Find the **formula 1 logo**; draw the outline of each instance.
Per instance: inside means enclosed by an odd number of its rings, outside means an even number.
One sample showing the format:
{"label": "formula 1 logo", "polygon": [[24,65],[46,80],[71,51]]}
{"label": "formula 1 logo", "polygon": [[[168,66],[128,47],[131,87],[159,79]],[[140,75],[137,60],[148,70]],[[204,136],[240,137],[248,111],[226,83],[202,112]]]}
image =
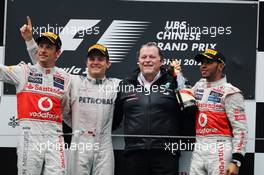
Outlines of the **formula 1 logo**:
{"label": "formula 1 logo", "polygon": [[53,104],[52,100],[48,97],[43,97],[39,99],[38,104],[39,109],[45,112],[47,112],[51,110],[53,106]]}
{"label": "formula 1 logo", "polygon": [[[150,22],[142,21],[115,20],[113,20],[109,27],[106,30],[97,43],[104,45],[108,48],[110,59],[112,63],[118,63],[125,59],[127,53],[131,50],[132,46],[136,43],[138,38],[142,35],[147,28]],[[102,20],[89,20],[71,19],[62,30],[59,35],[61,39],[63,44],[61,50],[62,51],[75,51],[79,46],[83,40],[82,38],[74,38],[76,34],[82,30],[86,30],[94,27]],[[68,29],[75,28],[74,32],[68,32],[67,33]]]}
{"label": "formula 1 logo", "polygon": [[205,127],[208,121],[208,118],[206,114],[202,113],[200,113],[198,118],[198,122],[201,127]]}
{"label": "formula 1 logo", "polygon": [[[72,51],[76,50],[83,40],[83,39],[78,38],[74,38],[75,35],[82,30],[86,30],[93,27],[101,21],[99,20],[83,20],[71,19],[66,25],[60,33],[59,35],[61,39],[63,44],[61,49],[61,53],[62,52],[66,50]],[[69,29],[74,29],[76,30],[71,30],[69,33]]]}

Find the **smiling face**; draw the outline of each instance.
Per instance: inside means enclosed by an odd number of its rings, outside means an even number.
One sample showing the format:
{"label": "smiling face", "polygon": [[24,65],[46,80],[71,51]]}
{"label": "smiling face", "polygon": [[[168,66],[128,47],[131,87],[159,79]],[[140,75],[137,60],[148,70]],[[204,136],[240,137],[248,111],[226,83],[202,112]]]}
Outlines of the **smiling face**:
{"label": "smiling face", "polygon": [[225,65],[224,63],[220,63],[216,61],[204,58],[204,59],[201,60],[201,64],[200,68],[201,76],[206,79],[207,79],[208,82],[211,82],[216,81],[222,78],[222,73]]}
{"label": "smiling face", "polygon": [[38,43],[38,49],[37,53],[38,57],[38,63],[43,67],[51,67],[55,66],[56,59],[58,58],[60,54],[60,50],[58,50],[56,46],[44,40]]}
{"label": "smiling face", "polygon": [[139,52],[138,61],[140,70],[147,81],[152,81],[157,74],[160,70],[161,64],[162,66],[161,56],[157,47],[158,46],[148,46],[146,45],[142,47]]}
{"label": "smiling face", "polygon": [[87,59],[87,66],[89,75],[93,78],[103,78],[105,75],[106,71],[111,65],[111,64],[107,58],[99,51],[93,51],[93,53],[89,54],[89,55]]}

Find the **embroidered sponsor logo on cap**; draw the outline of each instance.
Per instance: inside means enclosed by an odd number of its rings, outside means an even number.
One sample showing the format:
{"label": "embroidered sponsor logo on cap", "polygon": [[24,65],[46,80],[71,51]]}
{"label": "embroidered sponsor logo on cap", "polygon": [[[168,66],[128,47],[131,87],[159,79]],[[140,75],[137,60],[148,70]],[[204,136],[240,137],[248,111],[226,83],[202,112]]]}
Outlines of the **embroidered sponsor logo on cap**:
{"label": "embroidered sponsor logo on cap", "polygon": [[55,41],[58,37],[59,36],[51,32],[44,32],[46,33],[42,33],[42,36],[50,37],[54,39]]}
{"label": "embroidered sponsor logo on cap", "polygon": [[88,53],[89,52],[93,49],[97,49],[102,51],[105,52],[106,52],[107,49],[103,46],[98,44],[97,44],[95,45],[94,45],[88,49]]}
{"label": "embroidered sponsor logo on cap", "polygon": [[214,55],[218,54],[217,53],[217,51],[211,49],[207,49],[205,52],[205,54],[208,53]]}

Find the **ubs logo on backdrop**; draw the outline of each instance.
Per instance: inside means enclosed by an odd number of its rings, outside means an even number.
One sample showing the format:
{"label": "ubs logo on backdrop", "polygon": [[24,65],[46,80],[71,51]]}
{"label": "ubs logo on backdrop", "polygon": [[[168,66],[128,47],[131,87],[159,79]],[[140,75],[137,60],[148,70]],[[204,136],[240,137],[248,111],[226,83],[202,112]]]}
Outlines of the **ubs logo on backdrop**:
{"label": "ubs logo on backdrop", "polygon": [[[104,45],[108,48],[110,59],[112,63],[120,63],[124,59],[138,39],[145,31],[150,23],[151,22],[142,21],[118,20],[113,20],[109,26],[104,32],[100,38],[97,42]],[[88,19],[70,19],[68,23],[63,27],[58,26],[52,27],[48,25],[47,27],[33,27],[33,34],[37,34],[39,35],[43,32],[49,31],[52,32],[59,33],[63,44],[62,45],[61,51],[75,51],[83,41],[83,37],[87,34],[88,35],[97,35],[102,33],[98,25],[101,21],[101,19],[97,20],[96,19],[92,20]],[[75,36],[78,35],[78,37]]]}

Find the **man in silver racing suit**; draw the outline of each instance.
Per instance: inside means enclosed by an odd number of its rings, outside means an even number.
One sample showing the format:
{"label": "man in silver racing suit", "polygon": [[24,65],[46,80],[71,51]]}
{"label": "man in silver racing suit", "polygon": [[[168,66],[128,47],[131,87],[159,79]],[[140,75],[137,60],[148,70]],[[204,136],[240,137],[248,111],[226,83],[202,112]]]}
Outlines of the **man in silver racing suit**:
{"label": "man in silver racing suit", "polygon": [[37,39],[38,47],[37,55],[38,61],[36,65],[21,63],[15,66],[8,66],[0,65],[0,80],[12,84],[16,85],[17,106],[17,110],[19,122],[19,132],[17,150],[18,159],[17,163],[19,175],[38,175],[42,174],[47,175],[61,175],[65,174],[64,147],[64,141],[62,135],[62,112],[61,112],[69,98],[70,78],[69,74],[58,68],[55,65],[56,60],[60,53],[61,42],[59,37],[55,33],[44,33]]}
{"label": "man in silver racing suit", "polygon": [[219,52],[208,48],[205,52],[198,54],[195,58],[196,61],[201,62],[200,71],[201,71],[202,79],[196,83],[194,87],[193,86],[194,95],[198,103],[199,112],[196,118],[196,143],[191,162],[190,175],[237,175],[244,156],[248,130],[247,129],[247,123],[245,111],[244,99],[240,90],[226,81],[226,76],[222,73],[225,66],[225,57]]}
{"label": "man in silver racing suit", "polygon": [[[70,103],[68,103],[67,109],[63,114],[65,121],[73,130],[74,136],[73,134],[70,150],[70,154],[67,165],[68,165],[68,173],[71,175],[91,175],[89,174],[98,175],[114,175],[114,156],[111,136],[113,113],[114,105],[118,87],[120,80],[115,78],[106,78],[105,75],[106,71],[111,65],[107,48],[100,44],[96,44],[88,48],[86,65],[88,69],[86,77],[77,75],[71,75],[72,84],[70,94]],[[30,57],[34,64],[36,61],[36,51],[37,47],[32,36],[32,30],[29,29],[26,37],[24,37]],[[72,121],[65,118],[69,119],[72,118]]]}
{"label": "man in silver racing suit", "polygon": [[114,175],[114,158],[111,134],[112,127],[113,113],[117,90],[120,80],[115,78],[105,78],[105,71],[111,66],[107,49],[103,45],[95,44],[88,49],[87,60],[87,65],[88,71],[86,77],[80,76],[73,76],[73,87],[71,93],[71,106],[72,124],[68,124],[72,127],[74,134],[71,145],[71,153],[69,161],[69,170],[72,175],[78,174],[79,175]]}

